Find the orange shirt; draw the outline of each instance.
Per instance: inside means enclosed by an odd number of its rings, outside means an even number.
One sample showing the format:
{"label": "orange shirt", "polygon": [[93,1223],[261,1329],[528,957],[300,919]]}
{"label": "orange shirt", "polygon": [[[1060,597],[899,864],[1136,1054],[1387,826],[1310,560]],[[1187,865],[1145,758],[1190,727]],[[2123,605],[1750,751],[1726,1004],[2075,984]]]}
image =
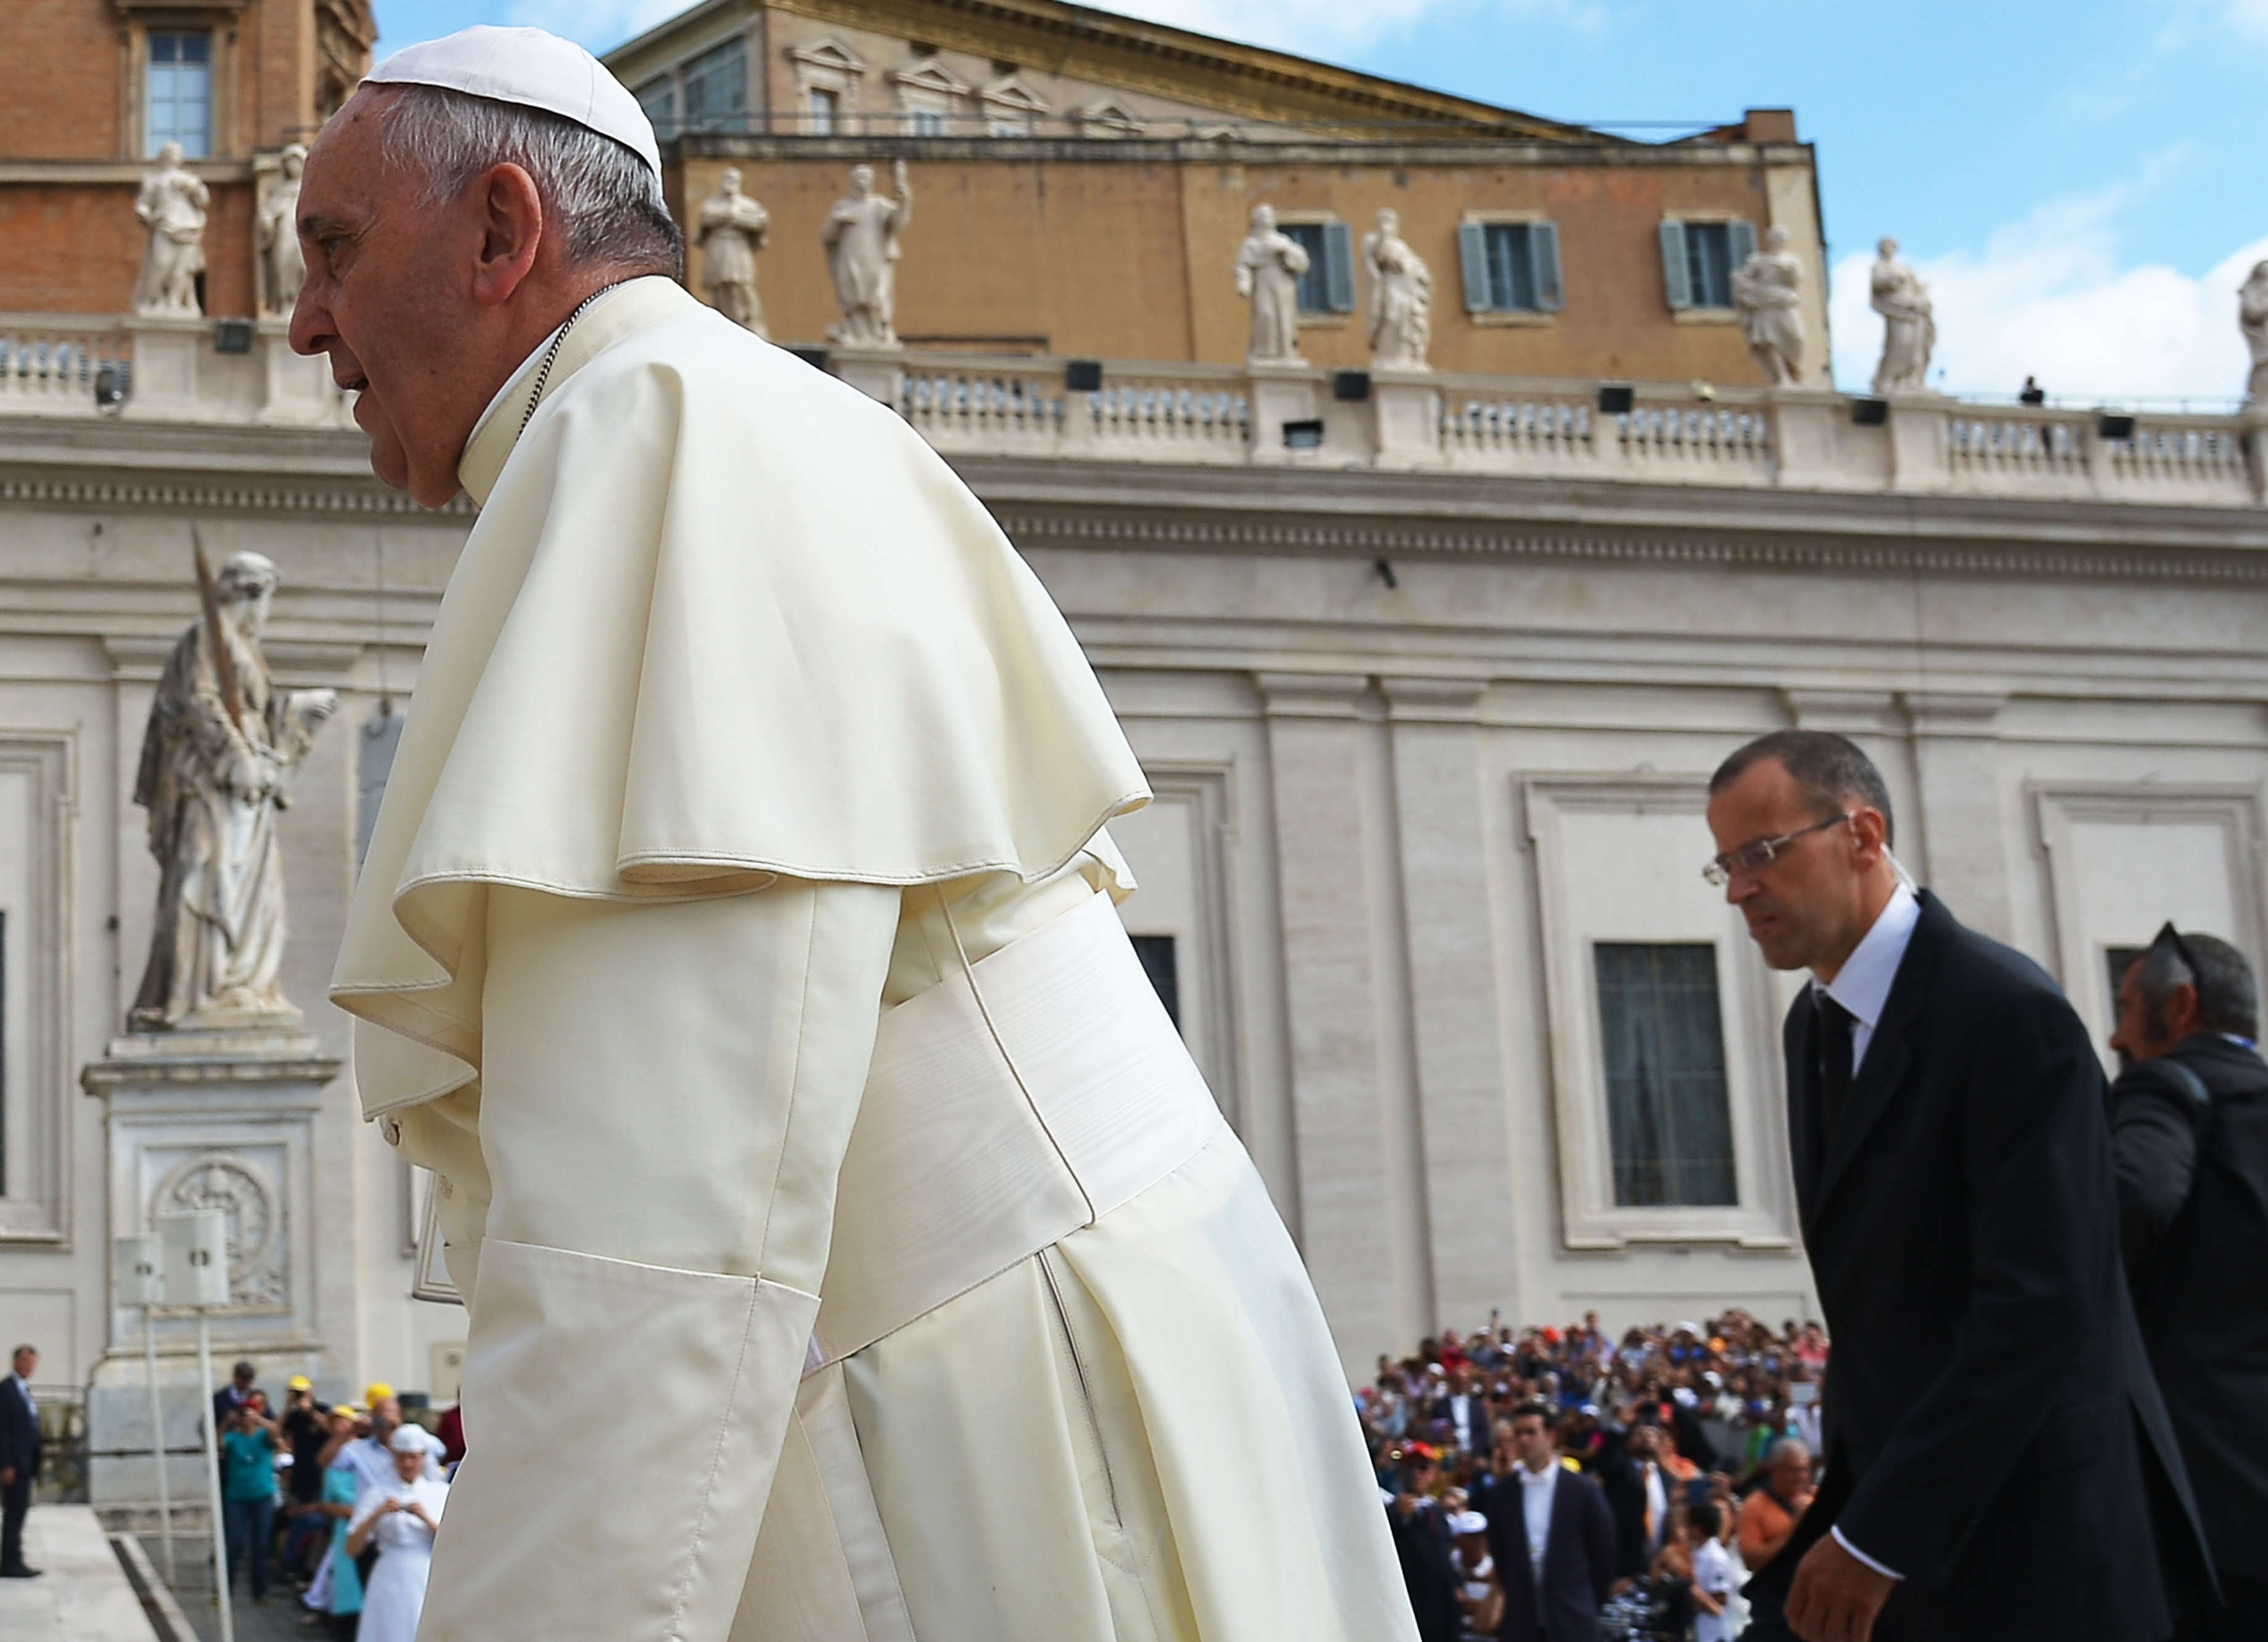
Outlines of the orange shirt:
{"label": "orange shirt", "polygon": [[1758,1488],[1743,1501],[1738,1515],[1738,1535],[1743,1565],[1751,1571],[1758,1570],[1784,1546],[1796,1526],[1801,1512],[1791,1513],[1765,1488]]}

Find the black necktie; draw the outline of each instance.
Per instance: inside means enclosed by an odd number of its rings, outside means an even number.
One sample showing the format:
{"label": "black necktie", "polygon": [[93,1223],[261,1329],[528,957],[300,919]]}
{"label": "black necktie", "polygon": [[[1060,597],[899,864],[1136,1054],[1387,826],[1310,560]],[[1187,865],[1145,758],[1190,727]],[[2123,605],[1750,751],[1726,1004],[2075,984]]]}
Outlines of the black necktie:
{"label": "black necktie", "polygon": [[1822,990],[1815,994],[1820,1060],[1818,1148],[1822,1159],[1832,1148],[1833,1138],[1848,1102],[1853,1079],[1853,1016]]}

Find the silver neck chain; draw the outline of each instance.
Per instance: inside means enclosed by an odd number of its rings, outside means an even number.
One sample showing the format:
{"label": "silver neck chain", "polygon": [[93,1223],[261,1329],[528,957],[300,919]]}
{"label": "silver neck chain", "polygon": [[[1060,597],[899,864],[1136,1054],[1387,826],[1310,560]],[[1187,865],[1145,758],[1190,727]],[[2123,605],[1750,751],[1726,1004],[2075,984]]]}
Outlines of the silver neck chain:
{"label": "silver neck chain", "polygon": [[582,316],[601,298],[625,282],[616,282],[591,293],[571,313],[555,335],[541,362],[519,431],[523,435],[542,400],[549,375],[571,331]]}

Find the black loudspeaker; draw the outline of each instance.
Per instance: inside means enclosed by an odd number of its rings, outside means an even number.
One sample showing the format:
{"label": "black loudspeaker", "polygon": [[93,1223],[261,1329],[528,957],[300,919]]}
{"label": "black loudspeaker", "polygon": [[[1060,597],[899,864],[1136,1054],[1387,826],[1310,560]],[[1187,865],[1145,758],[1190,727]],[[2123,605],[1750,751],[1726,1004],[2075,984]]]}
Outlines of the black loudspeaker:
{"label": "black loudspeaker", "polygon": [[2132,415],[2104,412],[2098,415],[2097,424],[2098,437],[2107,441],[2127,441],[2134,438],[2136,419]]}
{"label": "black loudspeaker", "polygon": [[1875,426],[1886,424],[1889,405],[1885,399],[1870,397],[1859,397],[1851,401],[1852,421],[1855,424],[1864,426]]}
{"label": "black loudspeaker", "polygon": [[1287,421],[1283,424],[1283,437],[1285,446],[1290,449],[1318,449],[1322,445],[1324,438],[1324,423],[1319,419]]}
{"label": "black loudspeaker", "polygon": [[1598,410],[1604,415],[1620,415],[1631,413],[1634,407],[1634,387],[1631,384],[1601,383],[1598,392]]}
{"label": "black loudspeaker", "polygon": [[1338,370],[1333,374],[1333,398],[1339,402],[1363,402],[1370,399],[1372,384],[1370,372],[1359,370]]}
{"label": "black loudspeaker", "polygon": [[1098,392],[1102,387],[1103,368],[1101,361],[1091,359],[1070,359],[1064,364],[1064,388],[1071,392]]}
{"label": "black loudspeaker", "polygon": [[246,355],[252,351],[254,328],[250,320],[225,319],[215,321],[212,328],[212,339],[215,350],[221,354]]}

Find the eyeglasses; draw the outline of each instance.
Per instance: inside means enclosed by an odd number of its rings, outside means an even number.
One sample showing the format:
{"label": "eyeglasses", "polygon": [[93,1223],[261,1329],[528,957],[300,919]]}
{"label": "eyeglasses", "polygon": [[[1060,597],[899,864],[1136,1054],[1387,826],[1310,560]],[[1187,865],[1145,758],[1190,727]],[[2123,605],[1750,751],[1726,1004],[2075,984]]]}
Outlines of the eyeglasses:
{"label": "eyeglasses", "polygon": [[1701,870],[1705,880],[1719,887],[1727,884],[1735,870],[1756,873],[1771,865],[1778,852],[1797,839],[1852,820],[1852,813],[1847,811],[1778,836],[1756,840],[1717,856]]}

